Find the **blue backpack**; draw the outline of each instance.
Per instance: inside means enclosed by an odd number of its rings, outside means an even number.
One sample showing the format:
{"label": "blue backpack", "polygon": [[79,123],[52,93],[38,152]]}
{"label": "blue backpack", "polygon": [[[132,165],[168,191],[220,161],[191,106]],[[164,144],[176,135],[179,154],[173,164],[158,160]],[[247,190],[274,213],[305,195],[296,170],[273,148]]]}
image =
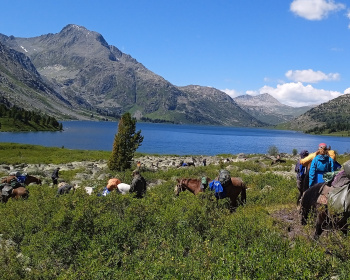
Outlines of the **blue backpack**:
{"label": "blue backpack", "polygon": [[295,170],[297,174],[297,178],[299,179],[303,179],[302,178],[306,173],[306,167],[299,163],[301,162],[298,161],[295,167]]}
{"label": "blue backpack", "polygon": [[209,183],[209,186],[210,190],[214,191],[215,193],[216,198],[220,199],[223,198],[227,197],[226,193],[223,187],[220,182],[221,181],[213,181]]}

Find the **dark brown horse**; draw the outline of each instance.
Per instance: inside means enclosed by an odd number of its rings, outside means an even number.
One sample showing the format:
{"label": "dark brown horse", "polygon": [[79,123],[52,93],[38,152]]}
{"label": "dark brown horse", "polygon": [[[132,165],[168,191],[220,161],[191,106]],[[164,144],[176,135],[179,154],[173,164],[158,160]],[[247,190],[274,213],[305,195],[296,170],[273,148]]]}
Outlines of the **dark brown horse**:
{"label": "dark brown horse", "polygon": [[[242,179],[237,177],[231,177],[231,181],[228,185],[224,187],[226,194],[230,199],[230,207],[231,211],[232,211],[239,206],[237,205],[246,203],[246,186]],[[180,192],[187,190],[191,192],[196,195],[201,192],[203,192],[206,190],[201,188],[201,179],[194,179],[190,178],[188,179],[177,179],[178,183],[175,188],[175,195],[179,195]],[[207,185],[212,181],[207,177]],[[240,200],[239,198],[240,195]]]}
{"label": "dark brown horse", "polygon": [[348,229],[347,219],[350,217],[350,213],[345,212],[337,215],[331,214],[328,212],[327,197],[328,193],[331,187],[328,186],[323,183],[318,183],[313,186],[305,191],[301,199],[300,203],[301,221],[302,225],[306,225],[308,217],[310,213],[314,213],[316,216],[316,223],[315,228],[314,239],[316,239],[321,235],[325,228],[336,228],[341,230],[345,234],[347,233]]}
{"label": "dark brown horse", "polygon": [[11,194],[10,196],[5,198],[2,195],[0,190],[0,201],[5,203],[7,202],[9,198],[20,199],[18,198],[27,199],[29,196],[29,192],[26,188],[22,187],[18,187],[18,188],[13,189]]}
{"label": "dark brown horse", "polygon": [[[26,175],[23,184],[27,186],[28,185],[32,183],[38,184],[40,185],[42,184],[41,179],[35,177],[30,175]],[[1,183],[11,183],[12,180],[16,178],[13,174],[2,179]]]}

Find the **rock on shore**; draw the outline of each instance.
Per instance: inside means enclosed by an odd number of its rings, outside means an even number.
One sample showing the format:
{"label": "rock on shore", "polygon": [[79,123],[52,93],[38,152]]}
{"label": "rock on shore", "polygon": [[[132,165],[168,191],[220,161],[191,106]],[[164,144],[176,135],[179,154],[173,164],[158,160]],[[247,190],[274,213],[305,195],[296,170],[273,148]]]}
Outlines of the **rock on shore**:
{"label": "rock on shore", "polygon": [[[100,161],[88,162],[72,162],[64,164],[34,164],[0,165],[0,175],[4,176],[9,174],[10,172],[17,171],[39,177],[42,179],[43,184],[51,184],[51,172],[59,166],[61,171],[78,170],[71,184],[75,184],[79,185],[86,180],[106,181],[115,176],[108,169],[106,160],[98,160]],[[199,166],[203,164],[203,159],[206,159],[206,165],[218,165],[222,163],[230,163],[246,161],[260,161],[268,159],[272,161],[276,158],[265,155],[253,155],[239,154],[227,157],[221,156],[158,156],[148,155],[140,157],[134,159],[134,166],[136,166],[136,162],[140,161],[143,169],[155,171],[160,170],[165,170],[173,168],[188,168],[186,167],[181,167],[181,163],[184,162],[190,165]],[[292,159],[296,161],[299,157],[286,154],[282,154],[282,158],[287,159]],[[292,170],[287,174],[281,174],[279,175],[294,176],[294,171]],[[248,170],[242,170],[241,172],[248,174],[254,173],[254,171]]]}

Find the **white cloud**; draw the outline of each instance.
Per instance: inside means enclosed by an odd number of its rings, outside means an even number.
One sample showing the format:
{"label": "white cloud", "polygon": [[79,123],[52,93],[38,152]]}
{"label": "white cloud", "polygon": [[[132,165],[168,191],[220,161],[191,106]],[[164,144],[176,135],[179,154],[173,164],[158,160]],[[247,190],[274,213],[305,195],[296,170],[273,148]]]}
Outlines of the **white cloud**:
{"label": "white cloud", "polygon": [[234,98],[238,96],[243,95],[243,94],[235,90],[231,89],[225,89],[220,91],[224,92],[232,98]]}
{"label": "white cloud", "polygon": [[[321,89],[315,89],[312,85],[308,85],[304,86],[300,81],[296,83],[290,83],[280,84],[275,88],[269,86],[265,86],[259,89],[259,93],[268,93],[274,97],[282,103],[290,106],[297,107],[315,104],[320,104],[328,101],[342,95],[342,92],[333,91],[329,91]],[[350,87],[346,91],[350,91]]]}
{"label": "white cloud", "polygon": [[295,82],[316,83],[322,81],[330,81],[339,80],[340,78],[340,74],[338,73],[332,73],[326,74],[321,71],[315,71],[311,69],[307,69],[309,70],[290,70],[286,72],[285,76],[290,80],[291,80]]}
{"label": "white cloud", "polygon": [[350,94],[350,88],[347,88],[344,92],[344,94]]}
{"label": "white cloud", "polygon": [[337,3],[333,0],[294,0],[290,6],[290,10],[297,15],[306,19],[311,20],[321,20],[327,17],[330,12],[335,12],[340,10],[345,9],[345,5],[341,3]]}

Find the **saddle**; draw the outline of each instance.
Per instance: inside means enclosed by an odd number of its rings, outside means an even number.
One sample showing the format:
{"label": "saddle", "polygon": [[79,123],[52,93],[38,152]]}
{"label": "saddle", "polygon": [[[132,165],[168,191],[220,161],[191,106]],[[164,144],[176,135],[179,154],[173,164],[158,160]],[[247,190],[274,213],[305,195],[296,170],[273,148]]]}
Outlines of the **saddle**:
{"label": "saddle", "polygon": [[326,185],[328,184],[323,184],[319,192],[320,194],[317,200],[317,203],[326,205],[328,202],[328,196],[330,192],[331,191],[335,188],[331,186]]}
{"label": "saddle", "polygon": [[[340,196],[344,198],[340,199],[342,198],[337,198],[337,204],[345,203],[344,202],[345,198],[343,197],[346,195],[346,191],[341,189],[350,184],[350,180],[343,171],[339,172],[340,171],[337,171],[333,172],[324,173],[323,178],[325,182],[321,188],[319,192],[320,194],[317,200],[317,203],[322,204],[327,204],[330,196],[334,197],[332,199],[333,201],[335,196],[340,197]],[[331,183],[331,186],[327,185],[327,183]],[[342,202],[338,201],[342,199]],[[334,204],[334,201],[331,203]]]}
{"label": "saddle", "polygon": [[1,195],[7,197],[11,195],[14,188],[9,184],[7,183],[3,184],[2,185],[0,188],[1,190]]}
{"label": "saddle", "polygon": [[329,194],[328,199],[330,208],[337,213],[348,212],[350,211],[350,184],[347,184],[339,188],[335,188],[329,192]]}

